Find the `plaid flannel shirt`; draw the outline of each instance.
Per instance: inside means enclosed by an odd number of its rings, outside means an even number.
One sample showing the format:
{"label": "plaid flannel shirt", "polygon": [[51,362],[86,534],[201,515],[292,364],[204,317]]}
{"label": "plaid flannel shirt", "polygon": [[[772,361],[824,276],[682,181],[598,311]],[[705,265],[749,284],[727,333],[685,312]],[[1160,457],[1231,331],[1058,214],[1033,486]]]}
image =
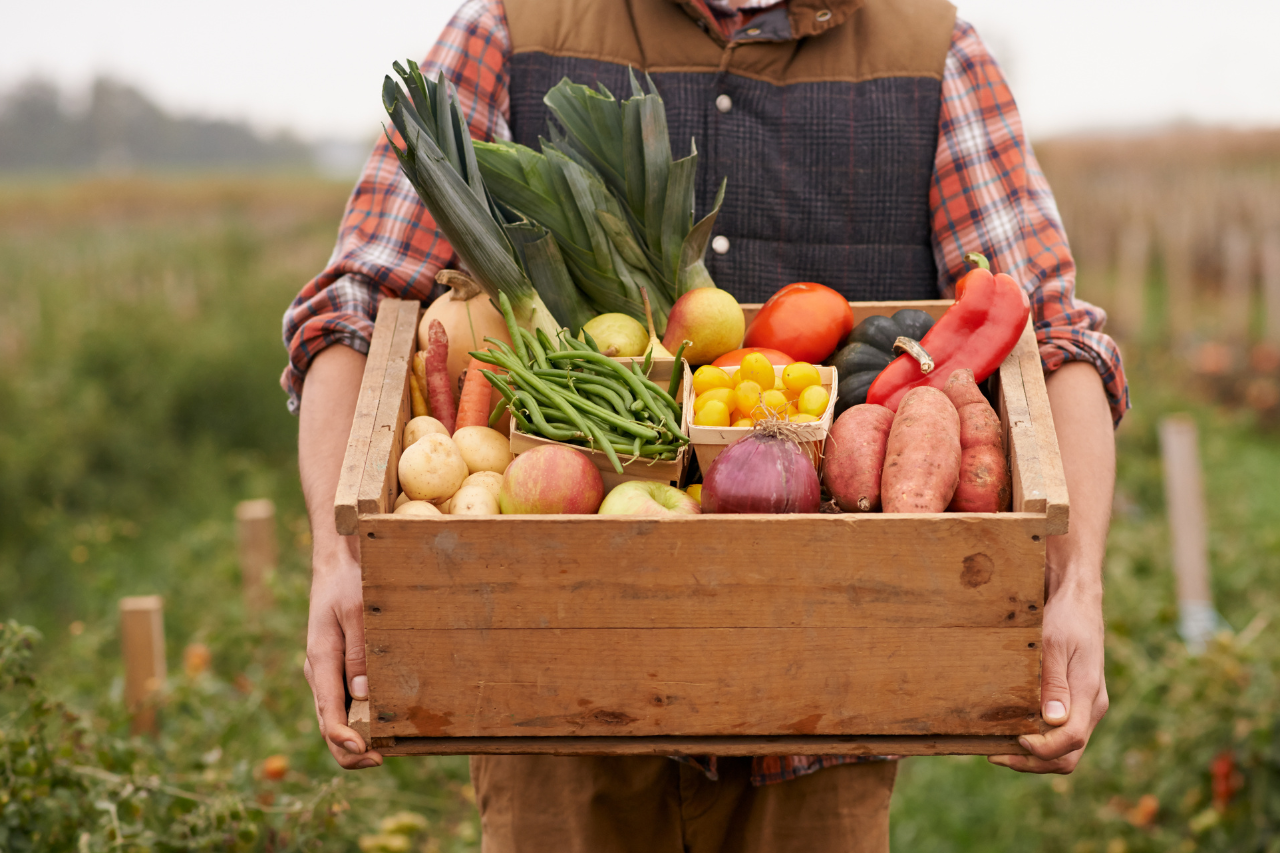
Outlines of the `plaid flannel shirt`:
{"label": "plaid flannel shirt", "polygon": [[[966,270],[964,253],[982,250],[996,270],[1010,273],[1029,293],[1043,368],[1049,372],[1074,359],[1093,363],[1104,383],[1114,420],[1117,424],[1130,403],[1118,347],[1102,330],[1106,313],[1074,296],[1075,267],[1052,193],[1026,140],[1015,102],[999,67],[969,24],[957,19],[944,71],[937,151],[930,198],[940,296],[951,295],[953,284]],[[304,287],[284,315],[283,336],[291,360],[280,380],[296,413],[305,374],[316,353],[337,342],[367,354],[378,302],[385,297],[426,300],[432,291],[435,274],[454,260],[453,253],[407,180],[385,138],[377,143],[348,202],[334,251],[325,269]],[[424,74],[442,70],[455,86],[473,137],[510,139],[508,78],[509,36],[501,0],[466,0],[423,63]],[[755,758],[752,777],[755,785],[780,781],[853,759],[836,756],[790,756]],[[715,778],[715,758],[695,762]]]}

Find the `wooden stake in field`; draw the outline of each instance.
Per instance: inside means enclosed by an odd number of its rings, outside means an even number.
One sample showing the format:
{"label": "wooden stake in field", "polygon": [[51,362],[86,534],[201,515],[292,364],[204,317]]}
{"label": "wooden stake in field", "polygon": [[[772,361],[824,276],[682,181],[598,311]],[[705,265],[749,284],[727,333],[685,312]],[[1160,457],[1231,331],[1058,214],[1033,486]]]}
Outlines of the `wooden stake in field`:
{"label": "wooden stake in field", "polygon": [[1213,606],[1210,587],[1207,536],[1207,521],[1196,425],[1188,415],[1172,415],[1161,420],[1159,431],[1163,462],[1166,503],[1173,552],[1173,565],[1176,577],[1180,619],[1179,632],[1193,655],[1202,652],[1208,639],[1218,630],[1221,620]]}
{"label": "wooden stake in field", "polygon": [[1264,239],[1262,250],[1262,278],[1265,309],[1265,323],[1264,340],[1273,346],[1280,347],[1280,230],[1271,230]]}
{"label": "wooden stake in field", "polygon": [[127,709],[132,716],[131,729],[133,734],[155,734],[157,730],[155,700],[166,679],[165,645],[163,619],[163,601],[159,595],[122,598],[119,603],[121,622],[121,643],[125,666],[124,696]]}
{"label": "wooden stake in field", "polygon": [[1222,241],[1223,267],[1222,322],[1222,339],[1234,346],[1243,347],[1248,345],[1253,265],[1252,242],[1248,233],[1237,224],[1232,224],[1224,231]]}
{"label": "wooden stake in field", "polygon": [[1116,281],[1111,316],[1111,325],[1119,337],[1130,340],[1139,337],[1142,331],[1145,314],[1145,292],[1151,241],[1149,230],[1144,222],[1135,218],[1129,222],[1120,235]]}
{"label": "wooden stake in field", "polygon": [[277,566],[278,556],[274,503],[268,499],[241,501],[236,507],[239,563],[241,568],[243,593],[246,609],[251,612],[263,610],[270,606],[272,599],[268,583],[268,579]]}

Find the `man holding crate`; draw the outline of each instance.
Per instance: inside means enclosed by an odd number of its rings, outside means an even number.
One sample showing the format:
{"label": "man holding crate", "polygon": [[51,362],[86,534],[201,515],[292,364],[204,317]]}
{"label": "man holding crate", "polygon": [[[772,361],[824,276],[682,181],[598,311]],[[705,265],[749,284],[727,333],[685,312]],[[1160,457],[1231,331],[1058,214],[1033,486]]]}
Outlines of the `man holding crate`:
{"label": "man holding crate", "polygon": [[[1108,704],[1104,680],[1101,572],[1114,476],[1113,427],[1129,404],[1119,353],[1102,329],[1104,313],[1074,297],[1074,266],[1051,194],[1023,134],[1018,113],[1000,71],[971,27],[943,0],[466,0],[426,60],[423,73],[443,72],[455,85],[475,138],[508,138],[535,147],[549,117],[541,96],[563,77],[624,92],[628,67],[650,72],[663,97],[675,143],[696,137],[700,153],[699,209],[707,210],[722,175],[729,185],[708,265],[715,280],[742,301],[762,301],[791,280],[819,280],[855,301],[940,298],[963,272],[965,251],[983,251],[997,269],[1014,275],[1029,293],[1072,507],[1070,533],[1048,540],[1041,712],[1052,730],[1021,739],[1029,754],[990,759],[1019,771],[1070,773]],[[492,756],[472,761],[487,850],[886,851],[894,762],[819,755],[674,763],[665,759]],[[383,296],[427,300],[435,275],[453,256],[384,140],[370,159],[350,201],[330,265],[302,291],[284,318],[291,363],[282,380],[300,417],[300,468],[314,535],[314,570],[306,668],[326,745],[345,768],[377,767],[383,759],[346,725],[343,681],[353,697],[367,697],[357,544],[337,536],[333,501],[378,302]]]}

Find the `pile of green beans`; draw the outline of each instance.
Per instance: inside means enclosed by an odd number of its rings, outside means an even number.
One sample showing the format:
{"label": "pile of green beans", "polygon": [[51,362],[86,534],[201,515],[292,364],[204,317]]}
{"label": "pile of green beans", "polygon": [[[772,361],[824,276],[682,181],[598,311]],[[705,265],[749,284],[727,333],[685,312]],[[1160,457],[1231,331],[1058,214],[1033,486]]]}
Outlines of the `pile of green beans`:
{"label": "pile of green beans", "polygon": [[646,378],[652,355],[647,354],[643,368],[633,362],[630,368],[601,353],[589,333],[580,342],[562,330],[558,344],[540,329],[535,335],[517,325],[509,300],[500,293],[499,305],[507,324],[512,344],[485,337],[492,349],[470,353],[475,359],[507,370],[506,377],[485,369],[480,372],[503,396],[507,405],[496,410],[489,424],[494,425],[506,408],[524,433],[604,451],[617,473],[624,472],[618,453],[646,459],[672,459],[689,440],[680,429],[680,406],[674,399],[681,375],[675,370],[667,389]]}

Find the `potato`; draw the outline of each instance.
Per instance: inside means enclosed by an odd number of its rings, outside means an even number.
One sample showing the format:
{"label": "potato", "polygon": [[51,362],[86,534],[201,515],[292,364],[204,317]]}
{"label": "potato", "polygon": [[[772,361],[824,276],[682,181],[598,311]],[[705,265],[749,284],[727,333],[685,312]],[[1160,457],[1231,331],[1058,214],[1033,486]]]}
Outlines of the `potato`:
{"label": "potato", "polygon": [[960,369],[950,375],[943,390],[958,410],[960,425],[961,468],[958,487],[948,507],[949,511],[972,512],[997,512],[1007,510],[1011,502],[1011,480],[1003,444],[1003,428],[998,416],[977,387],[972,370]]}
{"label": "potato", "polygon": [[398,508],[402,505],[410,500],[408,496],[402,491],[397,498],[394,505],[393,510]]}
{"label": "potato", "polygon": [[449,433],[445,426],[438,420],[429,416],[420,416],[411,419],[404,427],[402,445],[406,449],[415,443],[423,436],[429,434],[438,434],[448,437]]}
{"label": "potato", "polygon": [[441,516],[442,512],[430,503],[425,501],[412,500],[406,502],[395,509],[393,514],[412,516]]}
{"label": "potato", "polygon": [[844,411],[831,427],[826,444],[826,456],[823,471],[823,481],[840,508],[847,512],[867,512],[879,510],[881,505],[881,477],[885,459],[888,436],[894,420],[894,413],[886,407],[873,404],[857,404]]}
{"label": "potato", "polygon": [[482,486],[493,494],[496,500],[500,493],[504,475],[489,471],[480,471],[470,475],[464,480],[460,490],[473,486]]}
{"label": "potato", "polygon": [[456,492],[468,474],[467,465],[458,449],[449,437],[430,432],[402,452],[399,462],[398,473],[401,487],[412,500],[422,500],[436,503],[446,500]]}
{"label": "potato", "polygon": [[955,407],[943,392],[930,386],[919,386],[907,392],[899,404],[886,446],[886,458],[882,476],[881,493],[883,509],[885,513],[938,513],[944,511],[950,503],[958,485],[961,458],[959,416]]}
{"label": "potato", "polygon": [[463,486],[450,500],[449,514],[459,516],[472,516],[499,515],[498,499],[484,484],[475,484],[470,486]]}
{"label": "potato", "polygon": [[453,439],[472,474],[483,471],[487,471],[502,474],[513,459],[508,438],[495,430],[480,426],[468,426],[457,430],[453,435]]}

